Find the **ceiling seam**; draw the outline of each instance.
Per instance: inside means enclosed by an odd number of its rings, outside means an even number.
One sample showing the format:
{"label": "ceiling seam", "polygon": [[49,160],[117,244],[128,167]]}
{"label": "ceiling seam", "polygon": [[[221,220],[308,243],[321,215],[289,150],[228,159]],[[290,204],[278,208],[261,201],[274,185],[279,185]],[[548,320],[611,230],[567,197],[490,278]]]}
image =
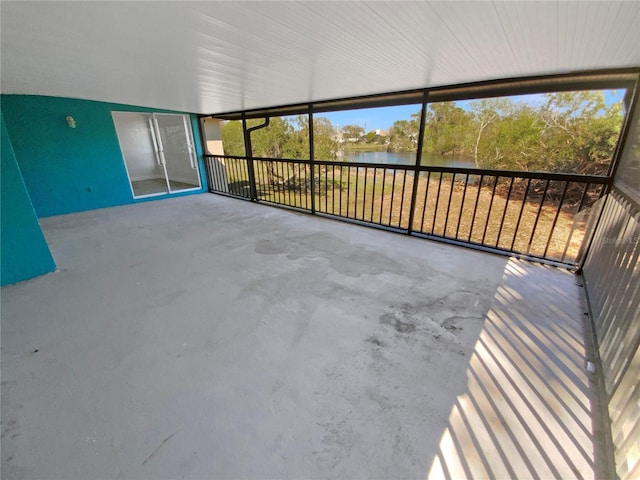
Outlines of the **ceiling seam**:
{"label": "ceiling seam", "polygon": [[[368,3],[363,1],[362,4],[383,22],[396,32],[403,38],[413,45],[419,52],[421,54],[433,61],[434,59],[431,55],[415,44],[412,38],[411,38],[406,35],[392,24],[388,20],[373,9],[371,7]],[[451,73],[445,69],[446,73],[449,74]]]}
{"label": "ceiling seam", "polygon": [[[622,40],[617,43],[618,47],[616,51],[617,53],[624,47],[625,41],[629,34],[631,34],[635,31],[638,36],[638,42],[635,44],[639,47],[636,50],[636,54],[640,54],[640,29],[632,30],[634,29],[628,29],[625,34]],[[640,5],[639,5],[636,12],[633,22],[640,24]],[[636,58],[635,61],[640,63],[640,58]],[[616,22],[618,17],[618,13],[616,16]]]}
{"label": "ceiling seam", "polygon": [[456,34],[442,18],[433,6],[430,1],[427,3],[436,16],[440,21],[441,23],[449,32],[471,59],[479,70],[482,70],[481,66],[478,62],[474,55],[473,56]]}
{"label": "ceiling seam", "polygon": [[506,40],[517,68],[520,73],[522,69],[519,60],[515,53],[512,43],[504,25],[501,17],[496,6],[495,0],[491,0],[493,1],[491,3],[497,18],[502,30],[502,32]]}

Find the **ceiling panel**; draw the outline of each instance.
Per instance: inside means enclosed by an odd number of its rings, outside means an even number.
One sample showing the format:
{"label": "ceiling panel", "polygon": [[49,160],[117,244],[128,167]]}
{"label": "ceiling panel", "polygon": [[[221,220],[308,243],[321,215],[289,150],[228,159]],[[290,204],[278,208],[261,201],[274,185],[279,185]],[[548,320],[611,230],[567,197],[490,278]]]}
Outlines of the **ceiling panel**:
{"label": "ceiling panel", "polygon": [[578,70],[640,66],[640,2],[156,2],[15,2],[1,1],[1,93],[36,94],[80,98],[203,113],[224,112],[492,79],[567,72]]}

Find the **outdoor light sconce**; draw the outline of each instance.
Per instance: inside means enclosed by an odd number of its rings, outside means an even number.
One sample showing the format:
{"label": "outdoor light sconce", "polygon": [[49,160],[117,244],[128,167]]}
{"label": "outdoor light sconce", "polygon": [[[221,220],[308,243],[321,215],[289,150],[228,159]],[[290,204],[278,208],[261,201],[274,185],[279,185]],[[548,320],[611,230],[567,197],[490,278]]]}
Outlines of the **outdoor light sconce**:
{"label": "outdoor light sconce", "polygon": [[66,119],[67,122],[69,127],[72,128],[76,128],[76,123],[75,119],[71,116],[67,116]]}

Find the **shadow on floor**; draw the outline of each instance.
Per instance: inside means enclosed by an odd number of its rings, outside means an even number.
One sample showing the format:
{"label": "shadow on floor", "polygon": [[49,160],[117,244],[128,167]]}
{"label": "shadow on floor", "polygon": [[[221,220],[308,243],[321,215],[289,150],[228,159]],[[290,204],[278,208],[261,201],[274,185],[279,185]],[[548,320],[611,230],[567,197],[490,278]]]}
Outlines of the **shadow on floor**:
{"label": "shadow on floor", "polygon": [[568,273],[563,275],[551,269],[512,259],[506,267],[504,284],[498,289],[469,363],[467,391],[457,397],[450,414],[448,426],[441,438],[439,450],[428,472],[428,478],[594,478],[593,443],[589,379],[586,371],[581,308],[575,302],[576,296],[565,293],[578,288],[575,277]]}

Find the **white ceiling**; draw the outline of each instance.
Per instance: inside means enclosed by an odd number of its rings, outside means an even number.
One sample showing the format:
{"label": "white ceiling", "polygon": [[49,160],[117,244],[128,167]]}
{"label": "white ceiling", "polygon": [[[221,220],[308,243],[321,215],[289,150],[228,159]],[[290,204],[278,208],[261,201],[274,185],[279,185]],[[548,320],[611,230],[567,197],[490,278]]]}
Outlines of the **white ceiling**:
{"label": "white ceiling", "polygon": [[214,113],[501,78],[568,72],[578,70],[640,66],[640,2],[418,2],[42,2],[1,1],[1,93],[34,94],[80,98],[202,113]]}

